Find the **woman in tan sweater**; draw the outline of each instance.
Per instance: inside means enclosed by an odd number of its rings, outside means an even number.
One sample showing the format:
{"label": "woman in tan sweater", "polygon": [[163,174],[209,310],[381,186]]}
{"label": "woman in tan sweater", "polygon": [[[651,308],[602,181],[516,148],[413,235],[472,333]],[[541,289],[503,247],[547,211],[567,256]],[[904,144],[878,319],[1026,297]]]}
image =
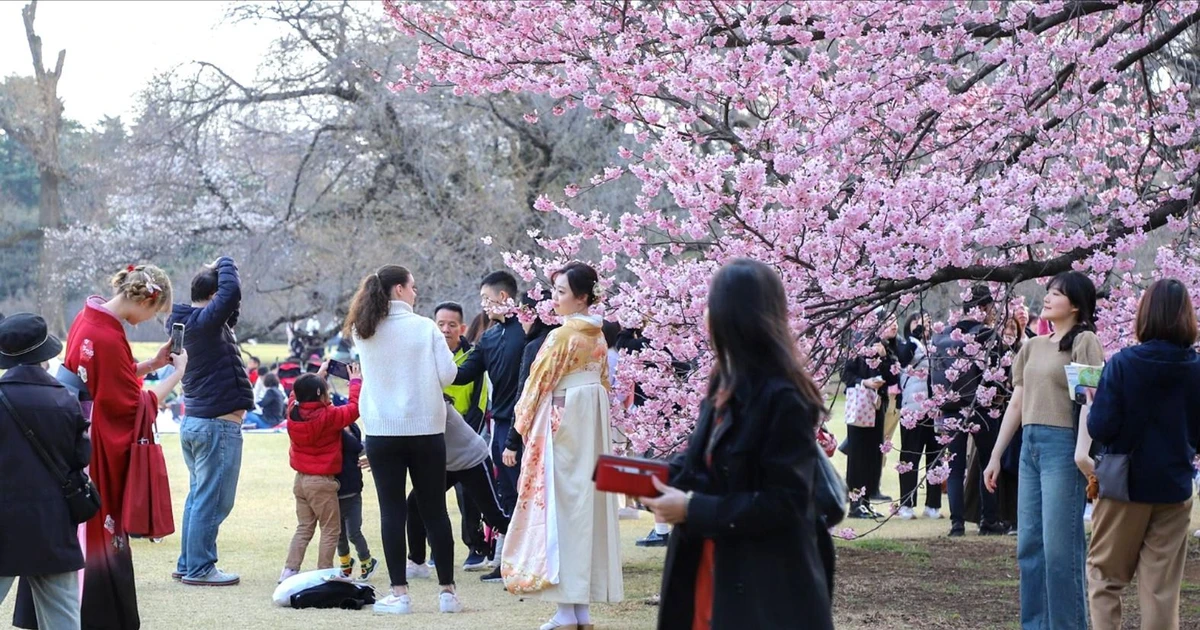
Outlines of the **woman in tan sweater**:
{"label": "woman in tan sweater", "polygon": [[1089,451],[1092,439],[1073,412],[1073,392],[1069,391],[1064,367],[1073,362],[1097,366],[1104,361],[1103,349],[1093,329],[1097,290],[1091,280],[1078,272],[1065,272],[1055,277],[1048,285],[1041,317],[1053,324],[1054,333],[1027,340],[1013,362],[1013,390],[992,458],[984,474],[988,489],[994,493],[1001,468],[1000,459],[1018,427],[1024,427],[1019,473],[1018,508],[1018,553],[1022,627],[1062,630],[1086,630],[1088,620],[1085,572],[1086,546],[1083,523],[1087,475],[1093,471]]}

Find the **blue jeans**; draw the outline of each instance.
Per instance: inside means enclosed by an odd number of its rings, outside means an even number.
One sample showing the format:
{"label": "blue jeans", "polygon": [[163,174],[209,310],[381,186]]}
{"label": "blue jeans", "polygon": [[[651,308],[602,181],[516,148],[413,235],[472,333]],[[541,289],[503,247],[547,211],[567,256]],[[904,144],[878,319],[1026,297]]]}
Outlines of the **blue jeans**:
{"label": "blue jeans", "polygon": [[181,551],[176,570],[189,578],[202,578],[213,570],[218,559],[216,542],[220,526],[233,509],[242,457],[243,439],[240,423],[225,420],[185,416],[180,429],[180,439],[185,463],[189,471],[189,491],[185,504],[181,529]]}
{"label": "blue jeans", "polygon": [[1025,425],[1020,463],[1018,497],[1018,534],[1017,555],[1020,577],[1021,624],[1023,630],[1086,630],[1088,626],[1086,583],[1086,545],[1083,516],[1086,499],[1086,480],[1074,462],[1076,434],[1073,429],[1039,425]]}
{"label": "blue jeans", "polygon": [[262,415],[255,412],[247,412],[243,421],[243,426],[252,425],[251,429],[271,429],[276,426],[267,423]]}

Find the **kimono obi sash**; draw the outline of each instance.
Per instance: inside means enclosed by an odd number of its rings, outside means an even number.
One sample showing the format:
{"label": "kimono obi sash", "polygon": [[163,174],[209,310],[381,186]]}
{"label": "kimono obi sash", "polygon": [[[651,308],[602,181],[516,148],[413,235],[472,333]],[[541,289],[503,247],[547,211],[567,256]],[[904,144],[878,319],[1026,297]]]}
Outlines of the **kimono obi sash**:
{"label": "kimono obi sash", "polygon": [[599,385],[602,383],[600,373],[596,371],[580,371],[563,376],[559,381],[555,388],[556,392],[564,391],[568,389],[590,385]]}

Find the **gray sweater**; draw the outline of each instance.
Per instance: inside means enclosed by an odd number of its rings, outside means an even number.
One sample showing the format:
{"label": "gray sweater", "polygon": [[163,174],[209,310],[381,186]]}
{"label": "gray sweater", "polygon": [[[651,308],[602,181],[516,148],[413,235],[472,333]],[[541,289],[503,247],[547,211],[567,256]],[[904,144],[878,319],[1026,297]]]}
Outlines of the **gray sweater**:
{"label": "gray sweater", "polygon": [[485,462],[489,456],[489,450],[487,442],[467,424],[463,418],[454,408],[452,404],[447,403],[445,435],[447,464],[445,469],[449,472],[457,472],[471,469]]}

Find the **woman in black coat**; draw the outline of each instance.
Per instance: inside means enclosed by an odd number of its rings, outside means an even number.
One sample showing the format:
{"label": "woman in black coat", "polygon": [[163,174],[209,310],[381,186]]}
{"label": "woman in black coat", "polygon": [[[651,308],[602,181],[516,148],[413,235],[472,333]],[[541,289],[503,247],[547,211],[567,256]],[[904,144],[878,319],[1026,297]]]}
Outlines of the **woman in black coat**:
{"label": "woman in black coat", "polygon": [[[879,515],[871,507],[871,501],[884,502],[892,500],[880,492],[883,461],[879,450],[884,441],[885,425],[890,402],[888,392],[889,388],[899,384],[899,373],[892,368],[904,364],[900,355],[906,354],[907,348],[900,348],[897,339],[896,319],[892,316],[885,321],[879,336],[870,337],[862,354],[855,348],[854,355],[845,364],[842,374],[843,384],[847,389],[858,386],[874,389],[880,397],[880,404],[876,411],[875,425],[869,428],[848,426],[845,450],[847,456],[846,483],[852,492],[865,489],[865,493],[850,505],[850,518],[875,518]],[[911,360],[911,353],[906,356]]]}
{"label": "woman in black coat", "polygon": [[713,279],[706,316],[715,358],[707,396],[686,452],[672,460],[669,485],[656,482],[662,496],[641,499],[661,519],[673,525],[664,570],[658,626],[660,630],[748,628],[763,629],[790,628],[831,629],[832,540],[814,516],[813,491],[819,456],[814,432],[823,410],[820,392],[801,366],[787,320],[787,301],[781,281],[771,268],[754,261],[738,259],[722,268]]}
{"label": "woman in black coat", "polygon": [[71,521],[66,500],[56,478],[25,435],[20,425],[28,427],[62,474],[81,470],[88,464],[92,450],[86,433],[88,424],[75,397],[39,364],[59,354],[63,344],[48,334],[43,318],[28,314],[16,314],[0,323],[0,369],[7,369],[0,381],[0,390],[20,418],[19,422],[0,403],[0,601],[4,600],[15,576],[22,576],[22,593],[15,610],[14,625],[28,628],[32,615],[25,597],[31,600],[42,628],[80,627],[78,570],[85,566],[78,536],[78,526]]}

